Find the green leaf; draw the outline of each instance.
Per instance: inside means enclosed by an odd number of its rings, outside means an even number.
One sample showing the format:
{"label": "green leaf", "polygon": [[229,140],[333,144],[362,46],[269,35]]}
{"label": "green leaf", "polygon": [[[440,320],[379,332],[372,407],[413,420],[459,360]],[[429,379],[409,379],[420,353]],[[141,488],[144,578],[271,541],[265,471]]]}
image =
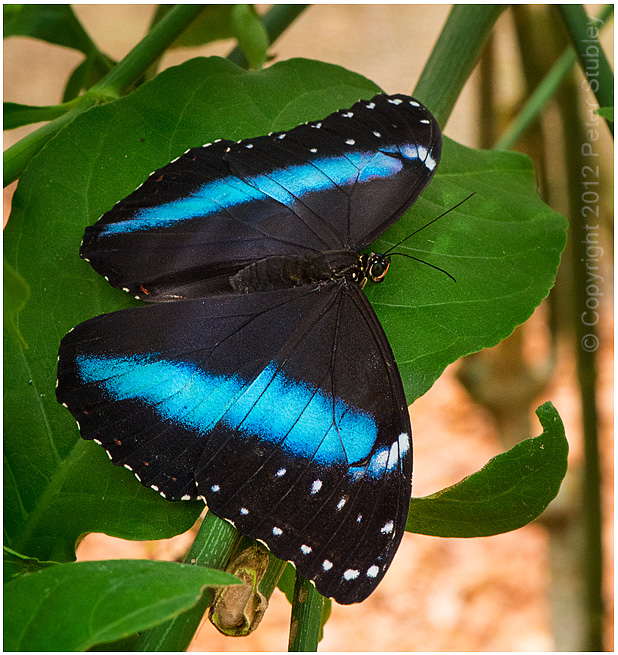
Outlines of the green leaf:
{"label": "green leaf", "polygon": [[597,114],[603,118],[609,121],[614,122],[614,107],[599,107],[596,111]]}
{"label": "green leaf", "polygon": [[4,115],[4,122],[3,126],[4,130],[10,130],[21,126],[39,122],[52,120],[57,117],[62,115],[68,111],[67,107],[62,105],[46,106],[32,106],[9,102],[3,103]]}
{"label": "green leaf", "polygon": [[6,584],[4,594],[4,649],[10,651],[84,651],[97,644],[114,641],[148,628],[174,617],[191,607],[199,600],[204,588],[240,583],[236,577],[224,572],[183,564],[142,560],[113,560],[104,562],[88,562],[61,564],[22,576]]}
{"label": "green leaf", "polygon": [[539,407],[536,412],[543,427],[543,432],[540,436],[520,442],[510,450],[490,460],[484,468],[453,486],[426,497],[412,499],[406,527],[407,531],[421,534],[445,537],[474,537],[495,535],[517,529],[529,523],[539,516],[558,492],[567,469],[568,444],[561,419],[551,403],[547,402]]}
{"label": "green leaf", "polygon": [[219,58],[196,59],[166,71],[121,100],[86,111],[51,140],[31,162],[21,178],[13,200],[13,211],[5,232],[5,255],[16,271],[32,283],[32,297],[20,315],[20,329],[31,347],[25,351],[9,339],[5,340],[5,525],[7,545],[29,556],[62,561],[73,560],[75,542],[80,535],[93,531],[129,539],[154,539],[168,537],[187,530],[199,516],[203,503],[172,503],[140,485],[128,470],[111,465],[105,452],[94,443],[81,440],[73,418],[55,399],[56,361],[60,338],[77,323],[96,315],[138,303],[110,286],[77,256],[84,228],[135,188],[149,173],[189,148],[223,136],[236,139],[264,133],[326,114],[336,105],[344,106],[378,89],[369,81],[335,66],[299,60],[278,64],[259,74],[249,73]]}
{"label": "green leaf", "polygon": [[249,64],[249,68],[257,70],[261,69],[267,57],[267,51],[269,44],[269,38],[265,28],[255,10],[251,5],[243,4],[236,4],[233,9],[232,18],[234,30],[239,46],[244,53]]}
{"label": "green leaf", "polygon": [[4,328],[17,342],[23,348],[27,348],[28,346],[17,325],[17,316],[24,308],[30,296],[30,287],[23,277],[4,259],[3,268],[4,298],[3,300]]}
{"label": "green leaf", "polygon": [[50,43],[75,49],[87,54],[97,49],[69,5],[39,4],[15,4],[3,6],[4,21],[3,34],[5,38],[13,36],[22,36],[34,38],[46,41]]}
{"label": "green leaf", "polygon": [[441,163],[434,179],[410,212],[371,246],[373,250],[382,253],[474,192],[473,198],[394,249],[442,268],[455,277],[456,281],[422,263],[394,257],[385,283],[367,288],[367,293],[385,330],[399,366],[409,404],[426,392],[448,364],[463,356],[497,344],[528,318],[552,287],[566,238],[567,220],[542,202],[536,191],[536,181],[531,159],[519,153],[472,150],[445,138]]}

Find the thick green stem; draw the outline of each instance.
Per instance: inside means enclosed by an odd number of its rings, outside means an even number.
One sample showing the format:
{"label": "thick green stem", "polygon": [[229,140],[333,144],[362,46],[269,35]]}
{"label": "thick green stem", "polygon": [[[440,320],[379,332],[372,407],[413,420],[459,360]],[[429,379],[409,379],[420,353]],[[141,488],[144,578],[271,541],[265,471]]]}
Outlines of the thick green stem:
{"label": "thick green stem", "polygon": [[316,589],[314,585],[297,572],[292,607],[289,643],[288,652],[317,652],[324,598]]}
{"label": "thick green stem", "polygon": [[[582,651],[603,651],[603,627],[604,605],[602,591],[603,569],[601,492],[601,482],[596,388],[598,379],[596,359],[599,340],[596,327],[598,315],[595,309],[599,294],[604,293],[599,261],[603,253],[600,243],[601,225],[597,218],[601,205],[598,191],[600,187],[599,154],[594,143],[587,140],[579,109],[572,101],[577,92],[576,82],[572,81],[562,91],[561,115],[564,128],[564,150],[566,157],[569,198],[569,212],[571,217],[570,246],[572,250],[573,322],[578,379],[584,437],[584,458],[582,512],[584,527],[584,551],[582,555],[581,571],[585,587],[585,596],[582,602],[586,626],[586,635]],[[588,170],[593,171],[593,177],[587,174]]]}
{"label": "thick green stem", "polygon": [[[604,22],[599,18],[588,18],[583,5],[574,4],[570,5],[564,4],[559,6],[573,45],[579,59],[582,70],[590,87],[595,95],[600,107],[614,107],[614,77],[610,65],[598,39],[598,33]],[[613,136],[613,122],[607,120],[607,124]]]}
{"label": "thick green stem", "polygon": [[472,72],[483,50],[486,41],[497,19],[506,5],[454,5],[419,79],[414,91],[413,95],[429,107],[441,126],[444,127],[464,85]]}
{"label": "thick green stem", "polygon": [[165,15],[127,55],[99,82],[90,90],[96,94],[119,97],[127,87],[141,76],[149,67],[174,41],[204,9],[204,5],[177,5]]}

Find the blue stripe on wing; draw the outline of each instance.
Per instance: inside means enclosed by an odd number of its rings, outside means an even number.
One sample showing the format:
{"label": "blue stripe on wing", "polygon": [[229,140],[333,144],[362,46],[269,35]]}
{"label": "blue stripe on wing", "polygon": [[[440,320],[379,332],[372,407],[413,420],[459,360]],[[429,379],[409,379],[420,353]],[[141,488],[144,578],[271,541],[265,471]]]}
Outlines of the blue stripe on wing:
{"label": "blue stripe on wing", "polygon": [[226,177],[203,185],[190,196],[138,211],[129,220],[101,225],[100,236],[165,228],[193,218],[214,215],[222,210],[250,203],[265,194],[287,206],[293,205],[296,198],[326,190],[335,186],[351,186],[360,181],[364,182],[380,178],[388,178],[398,173],[402,167],[402,160],[395,153],[408,160],[420,160],[431,171],[437,163],[424,147],[416,144],[400,144],[396,146],[382,148],[381,152],[348,152],[343,156],[318,158],[311,162],[279,169],[261,175],[248,178],[244,181],[234,176]]}
{"label": "blue stripe on wing", "polygon": [[115,400],[132,400],[141,402],[156,411],[163,421],[181,426],[205,437],[219,421],[240,436],[256,437],[282,448],[292,457],[301,457],[322,465],[350,467],[349,472],[353,477],[366,474],[376,478],[397,466],[399,458],[409,447],[402,442],[379,450],[371,456],[378,434],[376,423],[371,415],[305,383],[294,380],[280,372],[271,362],[250,385],[236,375],[218,375],[205,372],[194,363],[161,359],[148,355],[122,356],[88,356],[76,357],[76,371],[83,382],[96,384]]}

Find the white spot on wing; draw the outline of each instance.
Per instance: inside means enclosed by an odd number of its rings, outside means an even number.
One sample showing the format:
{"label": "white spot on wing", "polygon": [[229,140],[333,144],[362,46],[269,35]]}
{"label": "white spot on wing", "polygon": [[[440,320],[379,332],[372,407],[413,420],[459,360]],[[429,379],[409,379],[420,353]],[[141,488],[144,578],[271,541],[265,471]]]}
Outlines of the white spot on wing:
{"label": "white spot on wing", "polygon": [[302,553],[306,555],[311,553],[312,552],[312,548],[311,547],[304,544],[302,545],[301,545],[300,549],[302,552]]}
{"label": "white spot on wing", "polygon": [[410,443],[408,434],[402,431],[398,438],[399,446],[399,450],[402,457],[409,449]]}
{"label": "white spot on wing", "polygon": [[399,460],[399,444],[396,440],[391,446],[389,453],[389,456],[387,464],[387,470],[392,470],[397,464]]}
{"label": "white spot on wing", "polygon": [[281,477],[287,473],[285,472],[287,472],[285,468],[280,468],[276,473],[276,477]]}
{"label": "white spot on wing", "polygon": [[351,139],[347,139],[346,142],[347,145],[355,145],[355,140],[350,138]]}
{"label": "white spot on wing", "polygon": [[382,534],[388,534],[393,532],[394,524],[392,520],[386,523],[380,530]]}
{"label": "white spot on wing", "polygon": [[333,566],[332,562],[331,562],[328,560],[324,560],[322,564],[322,567],[324,571],[326,571],[330,570]]}
{"label": "white spot on wing", "polygon": [[321,488],[323,483],[320,479],[316,479],[312,484],[310,493],[313,495],[319,492]]}
{"label": "white spot on wing", "polygon": [[347,501],[347,497],[342,497],[338,503],[337,506],[337,510],[339,511],[343,508]]}
{"label": "white spot on wing", "polygon": [[272,528],[272,534],[276,536],[278,536],[282,535],[283,531],[278,527],[276,527],[276,526]]}
{"label": "white spot on wing", "polygon": [[249,510],[246,508],[242,507],[241,509],[240,507],[240,514],[244,515],[248,515],[249,514]]}
{"label": "white spot on wing", "polygon": [[397,98],[390,98],[389,97],[388,102],[392,104],[397,105],[401,104],[403,102],[401,99]]}
{"label": "white spot on wing", "polygon": [[366,575],[369,577],[374,578],[378,575],[379,571],[379,567],[377,565],[373,565],[367,570]]}
{"label": "white spot on wing", "polygon": [[211,491],[216,493],[220,491],[220,486],[217,484],[211,486]]}
{"label": "white spot on wing", "polygon": [[345,571],[343,575],[344,579],[348,580],[352,580],[357,578],[359,575],[359,571],[357,570],[349,569]]}

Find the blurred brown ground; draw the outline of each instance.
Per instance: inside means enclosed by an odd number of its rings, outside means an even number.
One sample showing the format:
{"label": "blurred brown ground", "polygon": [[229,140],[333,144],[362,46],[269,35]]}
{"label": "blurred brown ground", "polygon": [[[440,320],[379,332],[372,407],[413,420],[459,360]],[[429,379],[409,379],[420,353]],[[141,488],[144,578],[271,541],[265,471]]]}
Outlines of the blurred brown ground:
{"label": "blurred brown ground", "polygon": [[[511,533],[490,538],[463,540],[406,535],[392,567],[376,592],[365,603],[347,607],[335,605],[319,650],[324,651],[553,651],[548,593],[549,579],[546,530],[536,523]],[[448,13],[447,5],[373,5],[316,5],[310,8],[271,50],[279,59],[300,56],[336,63],[368,76],[387,92],[410,92]],[[502,450],[490,416],[472,402],[455,377],[456,364],[450,367],[431,390],[412,407],[415,464],[414,495],[421,496],[434,492],[474,472]],[[17,37],[5,42],[4,100],[40,105],[56,104],[69,73],[81,60],[79,53]],[[601,433],[605,524],[607,617],[613,616],[613,309],[609,292],[604,299],[599,352]],[[76,5],[75,10],[96,42],[112,57],[121,58],[145,32],[153,9],[148,5]],[[286,651],[290,604],[276,591],[260,628],[251,637],[236,639],[222,637],[209,623],[203,624],[190,649],[194,651]],[[555,380],[533,406],[552,399],[563,418],[571,447],[570,468],[581,466],[581,428],[573,355],[568,344],[561,344]],[[79,559],[137,558],[172,559],[181,557],[192,536],[147,543],[127,542],[102,535],[90,535],[79,545]],[[468,146],[477,143],[474,74],[456,106],[445,133]],[[507,15],[500,18],[500,101],[508,101],[517,90],[517,67]],[[165,57],[162,66],[174,65],[194,55],[228,54],[231,43],[219,43],[195,51],[179,50]],[[5,148],[23,136],[29,127],[5,134]],[[613,625],[608,617],[606,649],[613,649]],[[13,185],[5,191],[5,218],[9,208]],[[528,329],[528,338],[540,340],[540,330]],[[533,416],[533,434],[541,432],[537,419]]]}

